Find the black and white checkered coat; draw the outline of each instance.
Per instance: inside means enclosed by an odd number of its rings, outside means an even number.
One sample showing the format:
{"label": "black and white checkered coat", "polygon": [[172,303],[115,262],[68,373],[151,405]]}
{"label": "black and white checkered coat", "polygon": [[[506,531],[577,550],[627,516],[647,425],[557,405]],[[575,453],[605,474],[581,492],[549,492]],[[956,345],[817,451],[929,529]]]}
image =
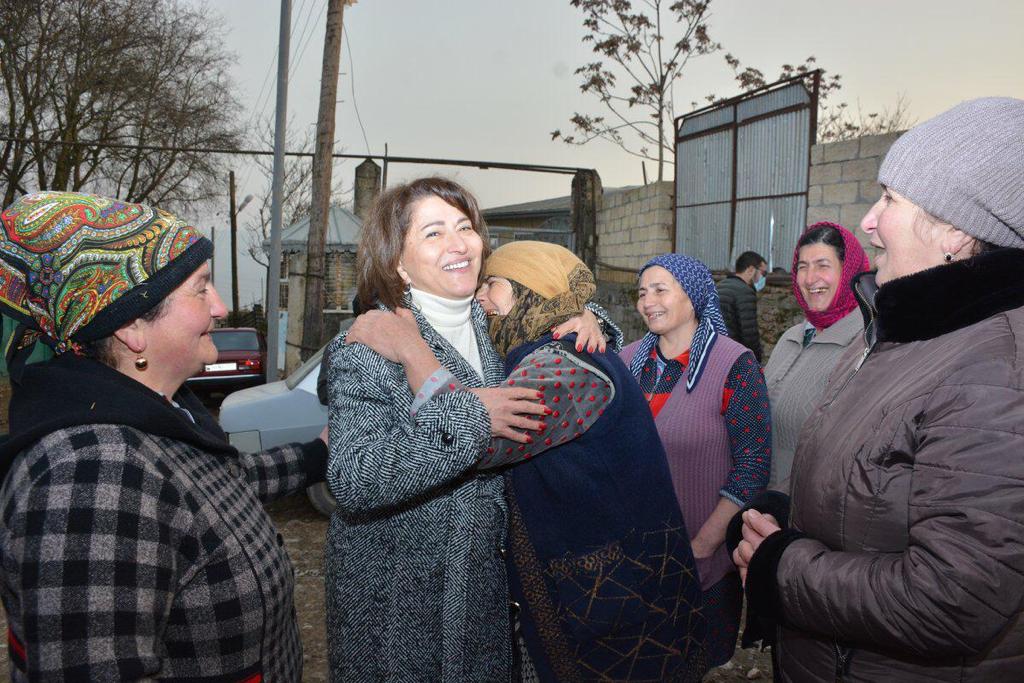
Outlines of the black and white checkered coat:
{"label": "black and white checkered coat", "polygon": [[[164,681],[297,681],[301,679],[302,656],[293,603],[293,571],[282,540],[261,503],[303,488],[311,478],[305,470],[324,444],[291,445],[252,455],[209,452],[186,441],[151,434],[125,425],[98,424],[73,426],[51,432],[15,458],[0,495],[0,558],[2,562],[2,595],[10,630],[13,680],[99,681],[149,679]],[[145,411],[148,398],[142,396],[137,409]]]}
{"label": "black and white checkered coat", "polygon": [[[507,516],[500,475],[479,474],[472,468],[490,441],[490,420],[482,403],[470,392],[447,393],[429,400],[412,419],[408,413],[413,396],[401,366],[387,361],[361,344],[345,345],[339,337],[331,346],[329,486],[339,503],[328,530],[327,565],[328,631],[332,681],[506,681],[510,678],[511,647],[506,576],[502,558]],[[482,381],[463,358],[415,311],[421,333],[441,363],[469,388],[500,383],[503,367],[489,340],[483,311],[473,302],[473,320],[485,376]]]}

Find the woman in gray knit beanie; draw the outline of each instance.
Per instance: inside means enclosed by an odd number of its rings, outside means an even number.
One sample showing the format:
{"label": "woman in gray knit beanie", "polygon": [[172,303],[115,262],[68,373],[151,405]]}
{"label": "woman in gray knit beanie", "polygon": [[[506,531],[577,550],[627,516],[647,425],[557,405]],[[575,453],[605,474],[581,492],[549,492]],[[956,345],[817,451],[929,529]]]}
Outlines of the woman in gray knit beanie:
{"label": "woman in gray knit beanie", "polygon": [[[744,573],[749,613],[768,639],[778,638],[777,680],[1019,681],[1024,647],[1024,234],[1024,99],[986,98],[966,102],[908,131],[892,147],[878,172],[883,194],[860,223],[876,250],[876,270],[856,277],[853,286],[865,318],[865,338],[841,359],[817,410],[804,425],[793,466],[791,502],[777,496],[756,501],[734,521],[735,560]],[[775,523],[789,516],[787,529]]]}

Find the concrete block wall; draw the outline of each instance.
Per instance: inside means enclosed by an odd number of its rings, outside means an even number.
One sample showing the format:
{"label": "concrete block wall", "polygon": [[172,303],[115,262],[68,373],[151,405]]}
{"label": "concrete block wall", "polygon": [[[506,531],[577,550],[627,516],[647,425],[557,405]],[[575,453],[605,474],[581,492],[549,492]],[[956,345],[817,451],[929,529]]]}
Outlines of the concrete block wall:
{"label": "concrete block wall", "polygon": [[673,208],[673,182],[663,181],[621,192],[605,195],[597,214],[598,260],[596,301],[606,308],[623,332],[626,343],[636,340],[646,332],[646,328],[635,308],[636,271],[652,256],[672,250]]}
{"label": "concrete block wall", "polygon": [[636,271],[650,256],[672,250],[673,204],[673,183],[668,180],[604,196],[602,206],[597,213],[598,261],[615,267]]}
{"label": "concrete block wall", "polygon": [[856,233],[871,257],[873,253],[864,234],[858,230],[861,219],[880,196],[877,174],[882,160],[889,149],[901,133],[890,133],[812,146],[809,176],[807,224],[825,221],[838,223]]}

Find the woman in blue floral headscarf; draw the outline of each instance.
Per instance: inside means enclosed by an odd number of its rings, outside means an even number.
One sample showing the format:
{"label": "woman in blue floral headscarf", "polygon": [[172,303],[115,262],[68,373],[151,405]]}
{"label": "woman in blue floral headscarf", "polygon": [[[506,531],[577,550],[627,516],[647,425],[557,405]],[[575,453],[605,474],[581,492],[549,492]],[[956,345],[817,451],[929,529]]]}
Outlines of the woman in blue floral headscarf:
{"label": "woman in blue floral headscarf", "polygon": [[727,336],[712,275],[702,262],[681,254],[666,254],[652,258],[639,272],[637,309],[650,330],[642,339],[624,348],[621,356],[639,382],[652,412],[667,456],[676,494],[689,530],[704,593],[704,610],[708,625],[708,662],[712,667],[726,663],[734,651],[742,603],[742,586],[723,542],[729,519],[752,497],[766,487],[770,472],[771,435],[769,403],[761,368],[751,352]]}

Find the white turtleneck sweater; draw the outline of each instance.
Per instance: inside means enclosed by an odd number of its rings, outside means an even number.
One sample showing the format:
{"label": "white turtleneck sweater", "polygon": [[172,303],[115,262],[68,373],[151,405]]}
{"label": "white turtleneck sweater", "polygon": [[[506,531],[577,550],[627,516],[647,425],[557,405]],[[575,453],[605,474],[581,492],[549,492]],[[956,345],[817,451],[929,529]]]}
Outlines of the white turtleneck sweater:
{"label": "white turtleneck sweater", "polygon": [[443,298],[415,288],[409,288],[413,303],[418,306],[426,320],[459,352],[480,377],[484,377],[475,331],[471,319],[471,308],[473,296],[456,300]]}

